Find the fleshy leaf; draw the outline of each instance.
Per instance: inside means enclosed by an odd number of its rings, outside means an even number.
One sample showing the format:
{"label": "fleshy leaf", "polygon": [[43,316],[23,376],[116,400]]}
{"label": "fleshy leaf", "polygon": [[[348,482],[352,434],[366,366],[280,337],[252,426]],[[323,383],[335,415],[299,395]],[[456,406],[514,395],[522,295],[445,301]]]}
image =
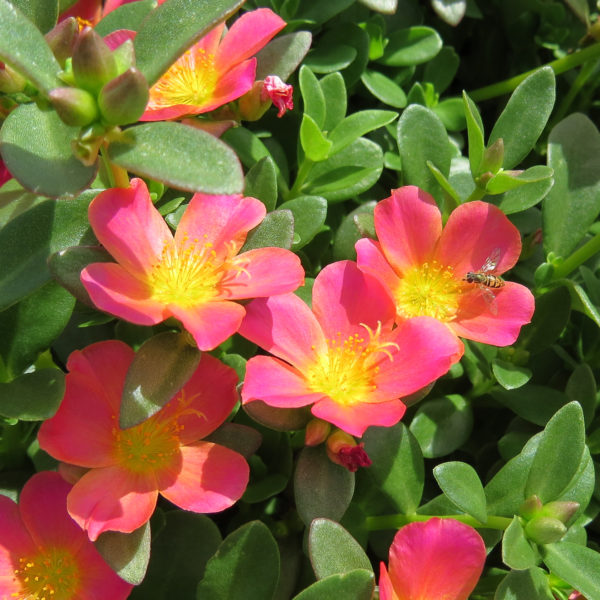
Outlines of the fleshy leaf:
{"label": "fleshy leaf", "polygon": [[0,415],[25,421],[39,421],[52,417],[58,409],[64,393],[65,385],[63,372],[57,369],[49,368],[24,374],[8,383],[0,383]]}
{"label": "fleshy leaf", "polygon": [[371,570],[357,569],[341,575],[332,575],[313,584],[294,597],[293,600],[338,600],[342,598],[345,600],[371,600],[373,593],[375,582],[374,574]]}
{"label": "fleshy leaf", "polygon": [[256,80],[264,79],[267,75],[276,75],[285,81],[293,73],[304,57],[310,48],[312,37],[311,33],[306,31],[300,31],[277,37],[268,44],[256,54],[257,61]]}

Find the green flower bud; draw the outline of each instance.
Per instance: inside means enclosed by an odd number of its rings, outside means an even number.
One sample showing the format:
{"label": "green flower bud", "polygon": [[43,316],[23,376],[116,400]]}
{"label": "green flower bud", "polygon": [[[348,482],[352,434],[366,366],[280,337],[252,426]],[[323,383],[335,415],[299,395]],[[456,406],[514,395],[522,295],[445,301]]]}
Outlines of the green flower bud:
{"label": "green flower bud", "polygon": [[59,64],[64,68],[67,58],[71,57],[73,53],[77,39],[79,31],[78,23],[74,17],[70,17],[60,22],[44,36]]}
{"label": "green flower bud", "polygon": [[143,74],[133,66],[105,85],[99,93],[98,102],[103,118],[107,123],[115,125],[122,125],[134,122],[142,115],[147,104],[149,96],[148,84]]}
{"label": "green flower bud", "polygon": [[537,495],[532,495],[523,502],[519,508],[519,515],[528,520],[539,514],[540,510],[544,507],[540,499]]}
{"label": "green flower bud", "polygon": [[501,137],[485,150],[478,171],[482,173],[489,171],[495,175],[501,168],[503,163],[504,149],[503,139]]}
{"label": "green flower bud", "polygon": [[87,90],[94,94],[98,93],[104,84],[116,77],[117,73],[117,65],[114,57],[110,49],[99,35],[92,28],[85,28],[79,37],[72,58],[72,66],[75,79],[78,86]]}
{"label": "green flower bud", "polygon": [[567,527],[559,520],[551,517],[539,516],[530,520],[525,526],[525,532],[528,538],[538,544],[547,544],[559,541],[567,531]]}
{"label": "green flower bud", "polygon": [[26,88],[27,80],[8,65],[4,65],[0,62],[0,92],[11,94],[23,91]]}
{"label": "green flower bud", "polygon": [[553,501],[544,505],[541,514],[545,516],[551,517],[560,521],[564,524],[568,523],[579,509],[581,505],[577,502],[573,501]]}
{"label": "green flower bud", "polygon": [[63,122],[71,126],[82,127],[88,125],[98,119],[99,113],[95,98],[89,92],[76,88],[64,87],[52,90],[49,94],[49,98],[52,105]]}
{"label": "green flower bud", "polygon": [[534,280],[536,287],[542,287],[550,282],[554,273],[554,265],[546,262],[539,265],[536,270],[534,274]]}

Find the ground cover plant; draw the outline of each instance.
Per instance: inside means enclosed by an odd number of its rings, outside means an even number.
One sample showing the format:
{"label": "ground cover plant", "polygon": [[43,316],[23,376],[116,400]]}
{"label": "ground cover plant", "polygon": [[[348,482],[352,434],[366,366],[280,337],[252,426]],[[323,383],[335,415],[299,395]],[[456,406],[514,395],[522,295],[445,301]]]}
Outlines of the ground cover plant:
{"label": "ground cover plant", "polygon": [[600,77],[599,7],[589,0],[140,0],[0,0],[0,599],[363,600],[600,600],[600,489],[596,482],[600,437],[596,375],[600,366],[600,134],[596,126]]}

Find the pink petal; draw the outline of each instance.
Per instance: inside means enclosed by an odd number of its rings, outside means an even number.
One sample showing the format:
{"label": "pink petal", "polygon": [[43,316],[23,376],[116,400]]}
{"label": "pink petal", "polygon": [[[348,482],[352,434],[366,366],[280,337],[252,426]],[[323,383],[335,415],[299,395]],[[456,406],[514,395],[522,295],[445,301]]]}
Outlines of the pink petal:
{"label": "pink petal", "polygon": [[167,225],[152,203],[145,183],[140,179],[133,178],[130,188],[112,188],[102,192],[91,201],[88,214],[90,222],[96,236],[116,261],[132,274],[144,279],[150,274],[154,265],[159,262],[164,248],[172,243],[172,235]]}
{"label": "pink petal", "polygon": [[119,7],[137,0],[106,0],[104,5],[103,12],[103,16],[105,16],[112,11]]}
{"label": "pink petal", "polygon": [[165,309],[165,305],[152,299],[149,286],[127,272],[121,265],[114,263],[92,263],[83,269],[81,273],[81,281],[93,302],[99,309],[123,319],[141,325],[153,325],[162,321],[168,316]]}
{"label": "pink petal", "polygon": [[245,306],[246,315],[239,329],[239,333],[265,350],[292,364],[301,370],[314,362],[316,354],[327,352],[327,345],[321,327],[309,307],[298,297],[294,294],[283,294],[264,299],[260,298],[252,301]]}
{"label": "pink petal", "polygon": [[103,531],[116,531],[130,533],[148,521],[156,505],[157,495],[156,483],[153,476],[135,475],[119,467],[108,467],[89,470],[73,487],[67,498],[67,508],[70,515],[81,528],[86,530],[90,540],[95,541]]}
{"label": "pink petal", "polygon": [[176,243],[181,246],[186,238],[196,243],[199,250],[209,248],[222,258],[236,254],[245,242],[247,233],[262,221],[266,213],[266,209],[263,203],[254,198],[237,195],[213,195],[196,193],[192,198],[179,223],[175,237]]}
{"label": "pink petal", "polygon": [[200,55],[205,53],[209,55],[214,55],[217,53],[219,45],[222,39],[225,28],[225,23],[221,23],[212,29],[190,49],[191,52]]}
{"label": "pink petal", "polygon": [[201,442],[196,444],[182,447],[181,451],[183,460],[181,468],[174,483],[169,483],[168,487],[163,487],[159,479],[160,492],[163,496],[181,508],[195,512],[206,513],[218,512],[231,506],[241,497],[245,490],[249,479],[249,468],[247,463],[241,455],[230,449],[216,444],[205,442]]}
{"label": "pink petal", "polygon": [[385,257],[378,242],[367,238],[363,238],[358,240],[355,246],[357,254],[357,264],[359,269],[364,272],[377,278],[384,287],[392,294],[399,286],[400,279],[394,271]]}
{"label": "pink petal", "polygon": [[385,564],[381,561],[380,566],[379,593],[379,600],[399,600],[393,589],[392,583],[386,568]]}
{"label": "pink petal", "polygon": [[297,255],[290,251],[280,248],[267,247],[250,250],[235,257],[230,261],[231,269],[221,282],[222,295],[228,298],[235,299],[266,297],[294,291],[304,283],[304,270]]}
{"label": "pink petal", "polygon": [[500,250],[500,257],[494,273],[502,273],[516,265],[521,251],[521,241],[519,231],[508,219],[500,209],[493,205],[482,201],[474,201],[459,206],[451,214],[442,234],[436,253],[436,258],[441,264],[452,266],[457,276],[462,277],[466,272],[479,270],[493,253]]}
{"label": "pink petal", "polygon": [[178,119],[185,116],[196,114],[200,114],[204,110],[200,110],[194,112],[197,107],[187,104],[178,104],[156,109],[154,108],[146,108],[145,112],[140,116],[138,120],[144,122],[148,122],[172,120]]}
{"label": "pink petal", "polygon": [[[0,574],[5,575],[10,574],[11,581],[14,566],[13,559],[35,552],[35,545],[22,520],[20,515],[19,508],[15,502],[4,495],[0,495]],[[4,589],[0,583],[0,590]]]}
{"label": "pink petal", "polygon": [[528,287],[512,282],[506,282],[504,287],[490,291],[496,298],[492,300],[486,300],[485,293],[480,288],[463,295],[456,320],[451,323],[452,329],[461,337],[497,346],[505,346],[513,344],[518,337],[521,327],[530,322],[535,306],[534,298]]}
{"label": "pink petal", "polygon": [[406,186],[392,191],[392,195],[377,204],[374,211],[375,227],[382,251],[396,272],[400,274],[416,265],[420,265],[428,260],[442,231],[441,214],[432,197],[426,192],[415,186]]}
{"label": "pink petal", "polygon": [[408,524],[398,531],[390,549],[389,570],[395,593],[399,600],[420,600],[424,598],[443,598],[447,600],[466,600],[474,588],[481,574],[486,558],[485,546],[480,536],[473,528],[452,519],[433,518],[425,522],[416,522]]}
{"label": "pink petal", "polygon": [[123,29],[119,29],[114,31],[103,38],[108,47],[112,50],[114,50],[127,41],[135,38],[137,32],[132,30]]}
{"label": "pink petal", "polygon": [[91,23],[95,24],[100,20],[102,8],[102,0],[79,0],[67,10],[60,14],[60,21],[62,21],[69,17],[78,17],[88,21]]}
{"label": "pink petal", "polygon": [[406,406],[399,400],[391,400],[386,402],[368,403],[362,403],[351,405],[338,404],[330,398],[324,398],[314,404],[311,411],[314,416],[329,422],[353,436],[361,437],[369,426],[393,426],[401,419],[406,410]]}
{"label": "pink petal", "polygon": [[261,356],[255,356],[247,362],[245,379],[242,391],[242,398],[244,403],[256,400],[261,400],[271,406],[286,408],[293,408],[305,406],[323,398],[323,394],[312,392],[307,386],[306,381],[300,372],[293,367],[273,357]]}
{"label": "pink petal", "polygon": [[286,25],[285,21],[269,9],[263,8],[245,13],[235,21],[219,45],[215,61],[217,69],[221,72],[225,72],[246,59],[252,56],[267,44]]}
{"label": "pink petal", "polygon": [[86,467],[97,467],[106,466],[113,463],[112,453],[114,442],[112,431],[118,415],[125,376],[134,356],[133,350],[124,343],[114,340],[93,344],[80,351],[75,351],[70,355],[67,365],[69,372],[66,377],[66,386],[65,395],[57,413],[51,418],[43,422],[38,434],[39,446],[58,460]]}
{"label": "pink petal", "polygon": [[336,339],[341,334],[342,340],[355,332],[365,333],[365,325],[375,331],[380,325],[383,330],[392,330],[396,311],[393,299],[376,279],[360,271],[353,261],[339,261],[326,266],[315,279],[313,290],[313,311],[322,328],[327,339]]}
{"label": "pink petal", "polygon": [[256,73],[256,60],[254,58],[243,62],[226,71],[221,74],[209,101],[204,104],[201,111],[195,111],[195,114],[208,112],[222,106],[227,103],[237,99],[250,90],[254,84]]}

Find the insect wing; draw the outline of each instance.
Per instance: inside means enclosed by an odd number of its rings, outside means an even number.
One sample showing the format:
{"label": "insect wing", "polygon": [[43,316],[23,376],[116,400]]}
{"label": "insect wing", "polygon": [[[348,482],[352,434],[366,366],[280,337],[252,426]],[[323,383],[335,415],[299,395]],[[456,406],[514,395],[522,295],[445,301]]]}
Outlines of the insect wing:
{"label": "insect wing", "polygon": [[486,273],[490,273],[495,270],[500,258],[501,252],[500,248],[495,248],[485,261],[481,268],[480,267],[479,272]]}
{"label": "insect wing", "polygon": [[496,297],[494,292],[490,288],[480,284],[479,287],[484,300],[490,312],[495,316],[498,314],[498,309]]}

